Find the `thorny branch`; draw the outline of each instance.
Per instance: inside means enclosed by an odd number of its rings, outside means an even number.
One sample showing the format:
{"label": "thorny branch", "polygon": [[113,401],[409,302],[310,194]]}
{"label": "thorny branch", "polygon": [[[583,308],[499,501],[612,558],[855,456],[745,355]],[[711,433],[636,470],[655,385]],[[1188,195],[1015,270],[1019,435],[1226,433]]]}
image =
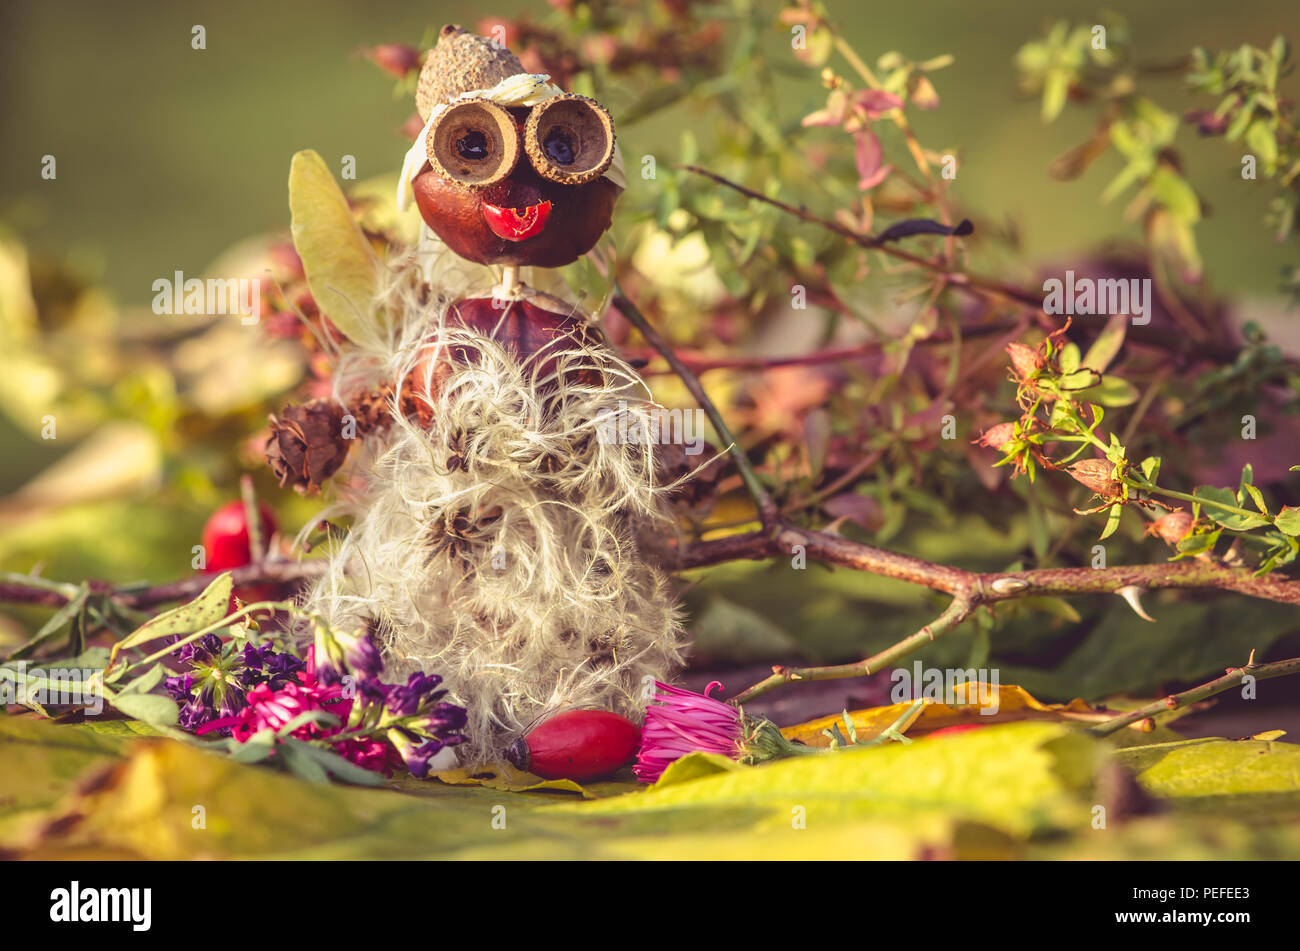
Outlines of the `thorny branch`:
{"label": "thorny branch", "polygon": [[1245,667],[1227,669],[1224,675],[1204,684],[1153,702],[1091,727],[1090,732],[1103,737],[1124,727],[1169,711],[1177,709],[1240,686],[1248,675],[1258,680],[1300,673],[1300,658],[1292,658],[1264,664],[1255,664],[1253,651]]}
{"label": "thorny branch", "polygon": [[[857,663],[814,668],[773,667],[773,675],[745,690],[731,702],[739,704],[792,681],[837,679],[864,676],[893,663],[960,624],[979,606],[1032,595],[1116,593],[1128,588],[1216,588],[1268,600],[1300,605],[1300,582],[1273,574],[1257,577],[1245,569],[1228,567],[1205,559],[1105,569],[1069,568],[989,573],[973,572],[881,549],[826,532],[798,528],[785,520],[703,387],[699,379],[626,296],[617,291],[615,301],[621,313],[674,370],[710,418],[736,464],[757,505],[762,528],[754,532],[689,544],[681,553],[678,569],[696,568],[727,561],[787,556],[800,552],[813,559],[928,587],[952,595],[952,601],[935,621],[882,652]],[[826,223],[843,234],[838,224]]]}

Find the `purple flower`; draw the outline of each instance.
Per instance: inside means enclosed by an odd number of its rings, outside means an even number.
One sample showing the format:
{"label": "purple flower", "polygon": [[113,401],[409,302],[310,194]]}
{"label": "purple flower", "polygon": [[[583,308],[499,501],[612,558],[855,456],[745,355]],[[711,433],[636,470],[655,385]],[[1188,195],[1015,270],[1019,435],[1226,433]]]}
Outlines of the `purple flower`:
{"label": "purple flower", "polygon": [[428,675],[421,672],[411,673],[406,684],[393,686],[389,689],[386,704],[389,711],[396,716],[409,716],[417,713],[424,704],[438,699],[447,692],[437,690],[443,679],[438,675]]}
{"label": "purple flower", "polygon": [[164,681],[165,688],[177,703],[185,703],[189,701],[192,695],[194,683],[194,677],[188,673],[166,677]]}
{"label": "purple flower", "polygon": [[264,682],[269,684],[273,689],[289,682],[297,682],[296,673],[305,670],[306,665],[302,660],[286,652],[277,652],[269,644],[258,650],[250,644],[245,647],[244,654],[245,673],[244,680],[250,686]]}
{"label": "purple flower", "polygon": [[465,709],[449,702],[441,702],[436,704],[428,714],[418,722],[418,726],[427,733],[437,735],[446,734],[463,729],[467,723],[467,713]]}
{"label": "purple flower", "polygon": [[349,667],[361,679],[376,678],[384,672],[384,664],[380,653],[374,642],[373,637],[367,632],[358,638],[347,652],[346,661]]}
{"label": "purple flower", "polygon": [[174,652],[181,663],[201,663],[220,656],[222,649],[221,639],[215,634],[207,634],[197,640],[184,645]]}

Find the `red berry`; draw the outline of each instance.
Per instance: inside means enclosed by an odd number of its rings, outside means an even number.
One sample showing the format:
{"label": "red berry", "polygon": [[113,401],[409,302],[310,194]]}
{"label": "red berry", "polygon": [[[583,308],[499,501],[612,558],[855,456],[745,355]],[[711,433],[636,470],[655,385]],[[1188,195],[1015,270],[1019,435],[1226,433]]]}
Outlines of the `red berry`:
{"label": "red berry", "polygon": [[610,773],[632,760],[640,739],[640,727],[625,718],[609,712],[596,710],[576,710],[562,713],[548,720],[515,742],[507,754],[509,761],[517,767],[546,779],[565,779],[583,781]]}
{"label": "red berry", "polygon": [[379,45],[365,51],[372,61],[387,73],[399,79],[420,68],[420,53],[414,48],[404,44],[392,43]]}
{"label": "red berry", "polygon": [[[202,536],[202,543],[206,553],[206,570],[216,572],[231,570],[252,563],[251,544],[244,504],[241,499],[227,503],[216,510],[205,525]],[[234,597],[247,604],[277,599],[280,586],[272,584],[238,585],[234,590],[230,607],[234,608]],[[259,504],[262,544],[266,545],[278,528],[272,509],[264,504]]]}
{"label": "red berry", "polygon": [[[214,512],[204,527],[202,541],[206,554],[206,566],[208,571],[224,571],[250,564],[252,560],[250,539],[244,503],[240,499],[223,505]],[[261,535],[264,545],[278,528],[273,512],[268,506],[262,503],[259,507]]]}

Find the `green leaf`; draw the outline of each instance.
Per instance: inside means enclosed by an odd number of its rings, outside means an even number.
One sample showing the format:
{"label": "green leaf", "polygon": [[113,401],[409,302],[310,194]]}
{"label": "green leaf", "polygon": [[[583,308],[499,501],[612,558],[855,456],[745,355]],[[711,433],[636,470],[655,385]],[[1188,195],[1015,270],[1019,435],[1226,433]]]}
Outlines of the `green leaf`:
{"label": "green leaf", "polygon": [[370,786],[383,786],[383,779],[381,775],[373,771],[362,768],[333,752],[310,743],[291,738],[287,738],[282,741],[282,747],[290,747],[314,761],[328,774],[355,785]]}
{"label": "green leaf", "polygon": [[1259,157],[1261,165],[1266,174],[1271,175],[1275,172],[1278,158],[1278,145],[1276,135],[1264,119],[1256,119],[1249,126],[1246,132],[1245,140],[1247,147]]}
{"label": "green leaf", "polygon": [[124,695],[135,694],[146,694],[150,691],[163,679],[167,669],[160,663],[154,665],[148,670],[117,690],[117,697],[120,698]]}
{"label": "green leaf", "polygon": [[130,693],[113,697],[110,702],[121,713],[155,727],[172,727],[178,723],[179,708],[171,698],[153,694],[142,694]]}
{"label": "green leaf", "polygon": [[282,727],[277,730],[275,734],[277,738],[288,738],[297,730],[310,724],[326,727],[336,727],[340,725],[339,717],[321,710],[309,710],[297,715]]}
{"label": "green leaf", "polygon": [[[1075,390],[1082,392],[1087,392],[1097,387],[1098,379],[1098,374],[1088,369],[1064,372],[1059,382],[1062,389]],[[1076,363],[1078,359],[1078,351],[1076,347],[1074,353]]]}
{"label": "green leaf", "polygon": [[1300,536],[1300,507],[1292,506],[1284,506],[1277,515],[1273,524],[1280,530],[1289,536]]}
{"label": "green leaf", "polygon": [[306,744],[292,739],[287,739],[280,742],[277,748],[278,753],[285,765],[293,774],[310,782],[323,784],[329,781],[328,772],[317,760],[306,751]]}
{"label": "green leaf", "polygon": [[1066,104],[1070,81],[1070,74],[1058,68],[1049,71],[1046,76],[1044,82],[1041,112],[1042,119],[1046,124],[1054,121],[1060,114]]}
{"label": "green leaf", "polygon": [[375,324],[374,305],[378,287],[379,264],[355,220],[344,196],[322,158],[313,149],[295,153],[292,160],[289,181],[289,198],[294,246],[300,256],[311,292],[321,310],[339,330],[357,343],[373,343],[382,339],[381,329]]}
{"label": "green leaf", "polygon": [[33,637],[10,653],[5,660],[17,660],[26,657],[57,634],[79,615],[85,605],[89,592],[89,587],[83,584],[77,594],[55,612]]}
{"label": "green leaf", "polygon": [[1085,400],[1111,407],[1124,407],[1136,402],[1140,395],[1136,387],[1126,380],[1113,376],[1106,376],[1099,385],[1078,391],[1075,395],[1077,399]]}
{"label": "green leaf", "polygon": [[[1204,514],[1214,522],[1234,531],[1245,531],[1270,524],[1270,520],[1253,513],[1244,513],[1240,514],[1227,511],[1217,506],[1202,504]],[[1230,506],[1237,507],[1239,503],[1237,496],[1231,489],[1211,486],[1198,486],[1194,493],[1198,497]]]}
{"label": "green leaf", "polygon": [[1222,528],[1211,532],[1189,535],[1178,542],[1176,548],[1181,555],[1195,555],[1211,551],[1221,535]]}
{"label": "green leaf", "polygon": [[1247,482],[1243,487],[1245,493],[1249,495],[1263,516],[1267,517],[1271,517],[1261,492],[1257,487]]}
{"label": "green leaf", "polygon": [[722,773],[740,771],[752,768],[743,765],[724,755],[699,751],[688,754],[672,763],[666,768],[654,785],[653,789],[662,789],[676,784]]}
{"label": "green leaf", "polygon": [[230,573],[226,572],[214,579],[201,594],[192,601],[162,613],[147,622],[115,646],[111,657],[115,658],[119,651],[167,636],[191,634],[215,624],[227,615],[233,584]]}
{"label": "green leaf", "polygon": [[239,763],[252,764],[262,762],[275,753],[276,745],[274,732],[268,729],[261,731],[242,744],[235,740],[230,740],[230,758]]}
{"label": "green leaf", "polygon": [[1116,752],[1117,759],[1136,772],[1139,783],[1150,793],[1183,809],[1211,810],[1248,817],[1255,821],[1270,816],[1282,819],[1300,819],[1300,746],[1282,742],[1207,738],[1129,748]]}
{"label": "green leaf", "polygon": [[1104,540],[1112,535],[1118,529],[1121,519],[1123,509],[1123,505],[1119,503],[1115,503],[1110,508],[1106,523],[1098,540]]}
{"label": "green leaf", "polygon": [[1166,206],[1178,220],[1186,222],[1196,222],[1201,216],[1199,197],[1183,177],[1163,166],[1151,178],[1150,187],[1154,198],[1160,203]]}
{"label": "green leaf", "polygon": [[1104,373],[1118,354],[1125,340],[1129,321],[1126,315],[1118,315],[1108,320],[1105,327],[1090,347],[1082,360],[1082,366]]}

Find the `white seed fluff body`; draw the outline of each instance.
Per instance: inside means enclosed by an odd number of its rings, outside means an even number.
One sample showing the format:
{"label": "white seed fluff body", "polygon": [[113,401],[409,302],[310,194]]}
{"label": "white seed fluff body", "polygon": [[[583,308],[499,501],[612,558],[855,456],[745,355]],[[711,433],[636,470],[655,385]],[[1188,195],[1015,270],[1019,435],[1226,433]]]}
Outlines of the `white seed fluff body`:
{"label": "white seed fluff body", "polygon": [[[353,516],[352,528],[331,553],[329,570],[308,594],[305,608],[343,630],[372,627],[384,649],[389,680],[417,669],[444,676],[452,700],[468,709],[468,743],[459,748],[463,762],[477,764],[497,760],[513,738],[553,712],[575,708],[599,708],[640,720],[650,679],[668,680],[681,666],[684,634],[667,576],[642,549],[641,538],[673,531],[651,443],[611,440],[608,431],[650,432],[657,409],[637,374],[604,345],[564,338],[542,353],[522,359],[485,335],[442,324],[448,302],[417,300],[408,269],[397,274],[386,312],[401,314],[390,346],[342,354],[335,378],[339,392],[380,379],[421,379],[438,347],[453,348],[457,356],[429,399],[432,422],[427,428],[392,404],[390,425],[368,435],[351,454],[337,511]],[[627,427],[608,426],[619,413]]]}

